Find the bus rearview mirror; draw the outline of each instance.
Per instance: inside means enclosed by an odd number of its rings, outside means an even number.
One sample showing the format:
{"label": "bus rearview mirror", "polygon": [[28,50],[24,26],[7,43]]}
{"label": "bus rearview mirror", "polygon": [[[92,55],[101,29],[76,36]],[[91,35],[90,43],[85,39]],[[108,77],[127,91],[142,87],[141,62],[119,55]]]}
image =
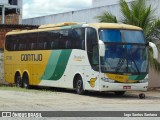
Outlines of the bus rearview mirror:
{"label": "bus rearview mirror", "polygon": [[105,45],[103,41],[101,40],[99,40],[99,55],[102,57],[106,56],[105,55]]}
{"label": "bus rearview mirror", "polygon": [[153,58],[158,60],[158,51],[157,47],[154,43],[150,42],[149,41],[149,46],[152,48],[153,52]]}

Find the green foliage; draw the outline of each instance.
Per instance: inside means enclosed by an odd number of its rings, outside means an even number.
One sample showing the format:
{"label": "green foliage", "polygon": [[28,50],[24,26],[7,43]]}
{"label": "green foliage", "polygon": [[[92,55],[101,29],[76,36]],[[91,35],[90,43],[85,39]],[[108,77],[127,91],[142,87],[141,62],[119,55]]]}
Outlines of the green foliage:
{"label": "green foliage", "polygon": [[[134,1],[129,4],[124,0],[120,0],[119,2],[120,6],[120,11],[122,15],[122,18],[120,18],[120,21],[117,21],[117,18],[112,13],[108,12],[104,12],[102,15],[98,16],[97,15],[97,20],[98,18],[100,22],[114,23],[118,23],[118,22],[126,24],[129,24],[141,27],[144,31],[144,35],[145,35],[147,41],[151,41],[154,42],[155,40],[159,40],[160,42],[160,19],[154,14],[156,9],[154,9],[151,5],[147,5],[146,2],[146,0],[138,0]],[[150,66],[154,68],[156,71],[160,71],[160,64],[157,60],[153,59],[152,52],[153,51],[149,50],[149,56]],[[159,48],[160,51],[160,44],[156,46]]]}
{"label": "green foliage", "polygon": [[[132,12],[127,4],[124,0],[120,0],[120,9],[121,13],[123,16],[122,20],[120,22],[127,24],[128,22],[128,24],[132,24],[133,23],[132,18],[131,12]],[[106,22],[107,22],[107,21],[106,20]]]}
{"label": "green foliage", "polygon": [[116,16],[115,16],[108,12],[105,12],[101,15],[103,16],[99,16],[95,17],[98,18],[100,22],[106,22],[107,21],[111,23],[117,23],[118,22]]}
{"label": "green foliage", "polygon": [[39,93],[45,93],[43,94],[51,93],[55,93],[53,94],[57,93],[55,94],[60,93],[56,91],[56,90],[48,88],[43,88],[29,89],[20,88],[13,85],[13,86],[6,85],[0,84],[0,90],[11,91],[18,91],[23,92],[36,93],[36,94]]}
{"label": "green foliage", "polygon": [[156,19],[158,20],[153,21],[153,23],[145,29],[146,35],[146,39],[149,41],[160,40],[160,19]]}

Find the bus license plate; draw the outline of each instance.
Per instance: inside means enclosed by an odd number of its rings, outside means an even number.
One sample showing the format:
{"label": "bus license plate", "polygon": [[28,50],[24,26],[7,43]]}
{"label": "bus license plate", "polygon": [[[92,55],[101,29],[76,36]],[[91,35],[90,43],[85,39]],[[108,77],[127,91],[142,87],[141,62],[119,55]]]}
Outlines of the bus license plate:
{"label": "bus license plate", "polygon": [[123,89],[127,90],[125,89],[131,89],[131,86],[123,86]]}

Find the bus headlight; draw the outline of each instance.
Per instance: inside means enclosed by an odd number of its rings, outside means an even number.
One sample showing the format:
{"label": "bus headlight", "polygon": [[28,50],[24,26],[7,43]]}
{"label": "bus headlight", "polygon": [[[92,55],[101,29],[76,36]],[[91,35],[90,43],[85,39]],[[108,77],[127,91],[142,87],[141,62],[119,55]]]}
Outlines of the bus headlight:
{"label": "bus headlight", "polygon": [[109,81],[110,83],[114,83],[116,81],[111,79]]}
{"label": "bus headlight", "polygon": [[104,77],[105,78],[100,78],[103,80],[101,81],[108,82],[109,82],[109,79]]}
{"label": "bus headlight", "polygon": [[148,78],[142,80],[140,80],[139,83],[144,83],[148,82]]}
{"label": "bus headlight", "polygon": [[108,78],[103,77],[105,78],[100,78],[103,80],[101,81],[113,83],[116,81]]}

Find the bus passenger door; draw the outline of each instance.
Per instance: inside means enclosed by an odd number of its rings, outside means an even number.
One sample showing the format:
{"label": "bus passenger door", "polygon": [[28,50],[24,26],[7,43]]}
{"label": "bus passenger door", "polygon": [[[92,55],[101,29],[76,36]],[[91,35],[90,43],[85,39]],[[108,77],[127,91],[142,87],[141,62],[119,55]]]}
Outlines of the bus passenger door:
{"label": "bus passenger door", "polygon": [[85,85],[86,89],[91,90],[99,90],[99,55],[98,38],[96,30],[93,28],[87,28],[86,34],[87,36],[86,35],[86,40],[87,54],[89,63],[88,64],[86,67],[85,77],[86,81]]}

